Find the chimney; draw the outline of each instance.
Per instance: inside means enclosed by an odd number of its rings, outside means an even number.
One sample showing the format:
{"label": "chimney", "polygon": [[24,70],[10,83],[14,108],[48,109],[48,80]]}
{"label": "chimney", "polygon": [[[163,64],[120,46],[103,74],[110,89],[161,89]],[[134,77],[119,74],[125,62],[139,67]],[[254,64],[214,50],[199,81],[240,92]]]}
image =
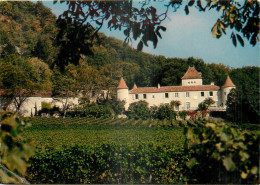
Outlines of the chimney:
{"label": "chimney", "polygon": [[158,90],[160,88],[160,84],[158,82]]}
{"label": "chimney", "polygon": [[213,83],[212,81],[210,85],[214,85],[214,81]]}

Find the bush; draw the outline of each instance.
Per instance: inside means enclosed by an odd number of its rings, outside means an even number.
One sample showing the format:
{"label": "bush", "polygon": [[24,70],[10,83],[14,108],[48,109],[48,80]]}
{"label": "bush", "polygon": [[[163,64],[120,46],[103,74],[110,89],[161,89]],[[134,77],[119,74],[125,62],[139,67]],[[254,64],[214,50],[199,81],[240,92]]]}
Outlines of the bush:
{"label": "bush", "polygon": [[213,105],[215,102],[212,98],[208,97],[210,98],[207,98],[202,102],[198,105],[198,110],[200,111],[204,111],[208,110],[209,106]]}
{"label": "bush", "polygon": [[52,107],[51,103],[46,102],[42,102],[42,109],[38,111],[38,115],[42,115],[40,114],[44,113],[52,115],[55,113],[60,113],[59,107],[55,106]]}
{"label": "bush", "polygon": [[83,108],[83,115],[86,117],[92,117],[99,118],[101,117],[106,118],[113,117],[114,114],[113,109],[110,108],[103,105],[99,105],[95,103],[90,103],[92,104],[89,104]]}
{"label": "bush", "polygon": [[185,120],[186,118],[189,114],[189,112],[185,111],[181,111],[177,113],[179,114],[178,115],[182,118],[181,119]]}
{"label": "bush", "polygon": [[175,119],[176,115],[176,111],[175,113],[170,106],[166,104],[163,104],[159,106],[157,113],[157,118],[161,120],[168,119],[166,120],[170,120]]}
{"label": "bush", "polygon": [[103,105],[108,108],[113,110],[114,113],[116,117],[124,112],[124,109],[125,101],[123,101],[115,99],[112,99],[108,100],[106,99],[104,100],[98,104]]}
{"label": "bush", "polygon": [[140,101],[132,103],[129,106],[128,110],[127,115],[129,119],[141,119],[145,120],[149,118],[150,116],[150,112],[148,107],[148,103],[145,101]]}
{"label": "bush", "polygon": [[259,163],[259,141],[260,137],[251,132],[241,131],[225,125],[224,123],[220,124],[207,123],[205,128],[190,128],[186,130],[187,141],[185,146],[187,151],[193,151],[190,155],[190,159],[187,165],[187,176],[189,180],[189,183],[198,183],[202,184],[207,183],[233,183],[237,184],[244,183],[256,183],[258,179],[259,169],[258,165]]}

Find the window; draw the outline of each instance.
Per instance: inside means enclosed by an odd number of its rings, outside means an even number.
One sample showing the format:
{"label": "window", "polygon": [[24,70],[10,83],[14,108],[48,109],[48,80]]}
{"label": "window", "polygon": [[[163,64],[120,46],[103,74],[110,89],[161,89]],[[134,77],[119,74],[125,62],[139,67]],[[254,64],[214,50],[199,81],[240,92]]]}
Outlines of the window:
{"label": "window", "polygon": [[186,102],[186,109],[189,110],[190,108],[190,102]]}
{"label": "window", "polygon": [[224,92],[224,95],[226,95],[226,92]]}
{"label": "window", "polygon": [[168,98],[169,96],[169,94],[167,93],[165,93],[165,98]]}
{"label": "window", "polygon": [[146,94],[143,94],[143,99],[146,99]]}
{"label": "window", "polygon": [[190,84],[190,82],[187,83]]}
{"label": "window", "polygon": [[135,94],[135,99],[138,99],[138,94]]}
{"label": "window", "polygon": [[193,84],[192,80],[191,83],[192,84]]}
{"label": "window", "polygon": [[175,111],[179,111],[179,105],[175,105]]}
{"label": "window", "polygon": [[201,97],[204,97],[204,92],[201,92]]}
{"label": "window", "polygon": [[189,97],[189,92],[186,92],[186,97]]}
{"label": "window", "polygon": [[175,97],[178,97],[178,93],[175,93]]}
{"label": "window", "polygon": [[153,96],[152,94],[152,98],[155,98],[154,94]]}
{"label": "window", "polygon": [[210,91],[209,94],[209,96],[213,96],[213,91]]}

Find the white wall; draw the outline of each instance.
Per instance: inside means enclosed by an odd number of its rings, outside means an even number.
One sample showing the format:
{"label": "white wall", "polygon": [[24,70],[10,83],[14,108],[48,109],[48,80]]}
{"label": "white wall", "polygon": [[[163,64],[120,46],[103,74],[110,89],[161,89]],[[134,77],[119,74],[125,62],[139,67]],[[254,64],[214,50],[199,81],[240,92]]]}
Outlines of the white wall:
{"label": "white wall", "polygon": [[[181,102],[181,105],[179,106],[179,110],[187,110],[187,102],[191,103],[190,104],[190,110],[194,110],[198,108],[198,104],[202,102],[207,98],[209,97],[213,99],[216,103],[212,106],[219,106],[219,102],[221,102],[221,98],[220,100],[219,95],[220,93],[217,91],[212,91],[214,96],[210,96],[210,91],[189,91],[189,97],[186,97],[186,92],[168,92],[168,98],[165,97],[165,92],[161,93],[138,93],[138,99],[134,98],[136,94],[129,94],[129,104],[140,101],[140,100],[144,100],[149,103],[149,106],[158,106],[161,104],[165,104],[169,103],[173,100],[177,100]],[[200,92],[204,92],[204,96],[202,97]],[[143,94],[146,94],[146,99],[144,99]],[[178,97],[175,96],[176,93],[178,93]]]}
{"label": "white wall", "polygon": [[[37,109],[37,111],[38,111],[42,109],[42,102],[46,102],[59,107],[60,108],[62,108],[62,102],[57,101],[57,99],[50,97],[28,97],[22,105],[19,112],[22,116],[28,117],[32,115],[31,114],[35,115],[35,105]],[[78,98],[69,98],[68,100],[71,105],[78,105]],[[12,102],[7,108],[12,111],[16,111],[14,103]],[[0,107],[3,108],[1,105],[3,104],[0,102],[1,103]]]}
{"label": "white wall", "polygon": [[202,79],[182,79],[182,86],[199,85],[202,85]]}

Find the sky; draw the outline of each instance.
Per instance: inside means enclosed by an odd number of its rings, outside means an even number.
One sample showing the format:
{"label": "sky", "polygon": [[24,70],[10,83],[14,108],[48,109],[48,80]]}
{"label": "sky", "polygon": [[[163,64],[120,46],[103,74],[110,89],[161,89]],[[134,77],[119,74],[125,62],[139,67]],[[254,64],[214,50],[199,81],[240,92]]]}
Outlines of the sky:
{"label": "sky", "polygon": [[[181,58],[185,58],[192,57],[200,59],[207,63],[212,63],[223,64],[232,68],[236,68],[246,66],[260,66],[259,51],[259,41],[255,47],[250,45],[250,43],[244,39],[246,45],[243,47],[238,43],[236,48],[232,43],[230,36],[231,30],[226,30],[227,34],[218,39],[214,38],[211,33],[211,29],[217,20],[219,15],[213,11],[200,13],[196,8],[190,8],[189,16],[185,14],[183,5],[177,12],[169,11],[168,18],[161,24],[167,28],[166,32],[161,32],[162,39],[159,39],[157,47],[154,49],[152,43],[148,41],[149,47],[144,46],[143,51],[154,55],[161,55],[172,58],[174,57]],[[60,4],[60,3],[53,4],[53,1],[43,1],[44,5],[48,7],[58,16],[65,10],[67,10],[65,3]],[[124,40],[125,38],[122,31],[110,31],[105,24],[100,31],[109,36]],[[163,3],[153,5],[157,8],[157,11],[164,11]],[[130,44],[132,47],[137,48],[138,40]]]}

